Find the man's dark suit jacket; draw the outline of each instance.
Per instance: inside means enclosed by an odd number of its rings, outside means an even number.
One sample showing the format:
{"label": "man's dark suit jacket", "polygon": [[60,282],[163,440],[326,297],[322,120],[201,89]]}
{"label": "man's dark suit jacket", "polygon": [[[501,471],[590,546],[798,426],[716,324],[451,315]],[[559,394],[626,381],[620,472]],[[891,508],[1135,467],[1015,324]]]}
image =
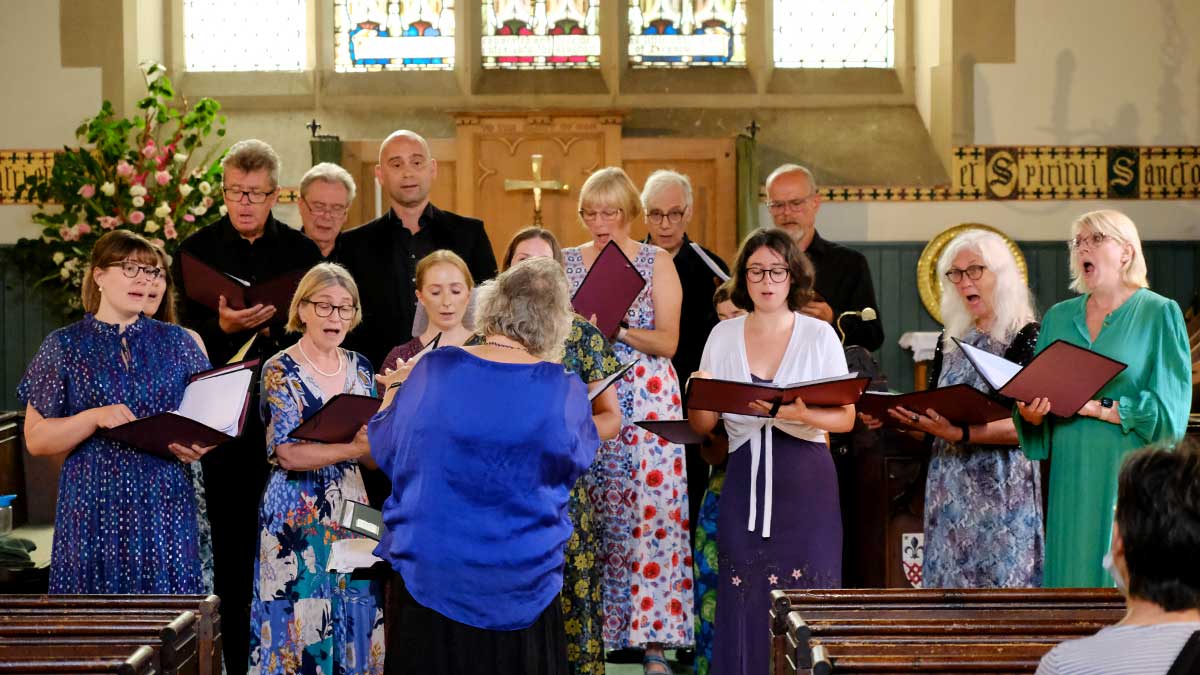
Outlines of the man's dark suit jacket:
{"label": "man's dark suit jacket", "polygon": [[363,353],[377,369],[392,348],[410,340],[415,311],[415,273],[418,260],[436,250],[449,249],[464,259],[476,284],[495,276],[497,269],[495,257],[482,221],[441,210],[429,203],[419,219],[420,230],[415,234],[409,232],[391,208],[384,216],[341,234],[333,256],[350,271],[358,286],[363,310],[363,322],[347,336],[346,347]]}

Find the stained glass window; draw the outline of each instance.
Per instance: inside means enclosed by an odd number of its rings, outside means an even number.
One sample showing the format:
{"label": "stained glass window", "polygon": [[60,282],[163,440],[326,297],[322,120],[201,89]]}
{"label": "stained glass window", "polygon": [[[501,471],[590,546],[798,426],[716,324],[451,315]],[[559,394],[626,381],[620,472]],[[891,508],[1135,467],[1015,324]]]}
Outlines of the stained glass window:
{"label": "stained glass window", "polygon": [[184,59],[186,71],[298,71],[307,69],[307,4],[305,0],[257,0],[251,3],[240,0],[183,0]]}
{"label": "stained glass window", "polygon": [[596,68],[599,64],[600,38],[597,28],[600,0],[482,0],[483,24],[481,43],[484,69],[504,69]]}
{"label": "stained glass window", "polygon": [[634,68],[659,67],[724,66],[741,67],[746,66],[745,45],[746,15],[746,0],[630,0],[628,12],[629,34],[628,54]]}
{"label": "stained glass window", "polygon": [[779,68],[889,68],[894,66],[894,0],[840,0],[836,2],[821,0],[774,0],[774,63]]}
{"label": "stained glass window", "polygon": [[334,65],[337,72],[393,70],[448,70],[454,67],[455,33],[454,0],[334,0]]}

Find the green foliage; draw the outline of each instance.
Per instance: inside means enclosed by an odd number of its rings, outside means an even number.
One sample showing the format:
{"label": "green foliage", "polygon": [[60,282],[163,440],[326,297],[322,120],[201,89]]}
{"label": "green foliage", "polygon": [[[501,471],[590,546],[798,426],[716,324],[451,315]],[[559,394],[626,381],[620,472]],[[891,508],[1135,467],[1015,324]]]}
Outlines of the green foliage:
{"label": "green foliage", "polygon": [[75,131],[79,146],[56,153],[48,176],[32,175],[16,188],[15,198],[32,200],[38,207],[32,219],[43,227],[40,238],[20,240],[8,253],[9,262],[47,288],[54,303],[68,316],[80,313],[80,288],[93,244],[106,232],[120,227],[141,234],[173,256],[182,238],[220,218],[224,210],[219,186],[221,181],[220,150],[215,145],[199,155],[210,136],[224,137],[225,119],[217,102],[206,97],[189,106],[186,99],[176,104],[176,93],[161,64],[142,64],[148,94],[136,103],[140,114],[130,118],[117,118],[111,103],[105,100],[96,116],[84,121]]}

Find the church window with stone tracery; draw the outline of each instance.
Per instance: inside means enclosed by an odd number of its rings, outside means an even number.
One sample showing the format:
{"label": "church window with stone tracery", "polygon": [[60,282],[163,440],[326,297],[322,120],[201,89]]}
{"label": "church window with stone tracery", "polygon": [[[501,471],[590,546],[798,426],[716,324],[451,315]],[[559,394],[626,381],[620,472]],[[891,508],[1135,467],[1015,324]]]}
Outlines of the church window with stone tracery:
{"label": "church window with stone tracery", "polygon": [[634,68],[667,67],[682,68],[702,66],[746,67],[745,33],[747,21],[746,0],[630,0],[628,10],[629,38],[628,51],[630,62]]}
{"label": "church window with stone tracery", "polygon": [[598,68],[601,42],[598,28],[600,0],[482,0],[482,25],[481,48],[484,69],[537,69]]}
{"label": "church window with stone tracery", "polygon": [[774,0],[774,63],[777,68],[888,68],[894,67],[894,0],[840,0],[833,2],[822,0]]}
{"label": "church window with stone tracery", "polygon": [[186,70],[195,72],[260,71],[301,71],[310,67],[307,61],[307,9],[305,0],[257,0],[250,2],[239,0],[183,0],[183,17],[184,57]]}
{"label": "church window with stone tracery", "polygon": [[454,0],[334,0],[334,66],[336,72],[352,72],[390,70],[413,71],[454,69],[455,27]]}

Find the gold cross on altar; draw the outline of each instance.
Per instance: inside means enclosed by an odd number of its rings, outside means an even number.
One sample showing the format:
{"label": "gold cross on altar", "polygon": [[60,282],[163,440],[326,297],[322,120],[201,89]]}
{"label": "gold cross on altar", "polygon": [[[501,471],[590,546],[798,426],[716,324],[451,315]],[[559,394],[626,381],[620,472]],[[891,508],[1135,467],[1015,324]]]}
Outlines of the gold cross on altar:
{"label": "gold cross on altar", "polygon": [[543,155],[534,153],[531,157],[532,172],[533,180],[520,180],[506,179],[504,183],[504,191],[519,191],[532,190],[534,198],[534,226],[542,226],[541,209],[542,190],[553,191],[569,191],[568,185],[556,180],[542,180],[541,172]]}

